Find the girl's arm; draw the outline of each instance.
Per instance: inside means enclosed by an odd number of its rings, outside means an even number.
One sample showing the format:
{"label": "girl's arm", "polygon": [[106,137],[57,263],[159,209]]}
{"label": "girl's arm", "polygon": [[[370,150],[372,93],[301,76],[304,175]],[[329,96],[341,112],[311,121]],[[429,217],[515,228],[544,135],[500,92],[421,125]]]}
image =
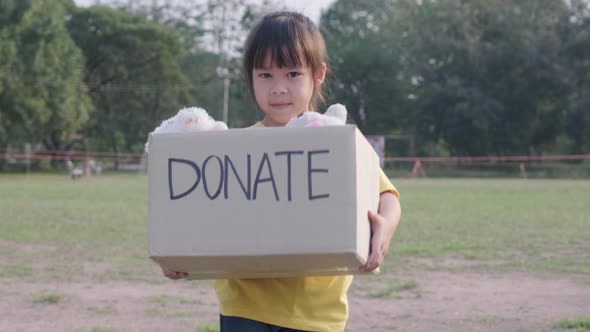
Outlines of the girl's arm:
{"label": "girl's arm", "polygon": [[371,249],[369,257],[366,264],[360,268],[362,272],[370,272],[374,270],[382,264],[385,255],[387,254],[390,242],[400,221],[401,213],[401,207],[398,198],[390,192],[385,192],[380,195],[378,214],[371,211],[368,212],[369,220],[371,224],[372,235],[371,242]]}

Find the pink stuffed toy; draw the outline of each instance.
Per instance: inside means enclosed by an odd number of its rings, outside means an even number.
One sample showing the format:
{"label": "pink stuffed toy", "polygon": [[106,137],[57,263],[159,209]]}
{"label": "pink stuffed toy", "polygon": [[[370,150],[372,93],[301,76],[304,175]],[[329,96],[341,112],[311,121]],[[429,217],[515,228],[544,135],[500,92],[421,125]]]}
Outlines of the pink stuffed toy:
{"label": "pink stuffed toy", "polygon": [[[204,109],[197,107],[182,108],[176,115],[162,122],[151,134],[153,135],[162,133],[183,132],[209,131],[220,130],[228,130],[227,125],[221,121],[215,121]],[[149,151],[147,142],[145,146],[145,152]]]}
{"label": "pink stuffed toy", "polygon": [[302,114],[296,118],[290,120],[286,125],[286,127],[296,128],[299,127],[317,127],[328,126],[343,125],[346,123],[347,111],[344,105],[338,104],[332,104],[327,110],[324,114],[316,112],[306,112]]}

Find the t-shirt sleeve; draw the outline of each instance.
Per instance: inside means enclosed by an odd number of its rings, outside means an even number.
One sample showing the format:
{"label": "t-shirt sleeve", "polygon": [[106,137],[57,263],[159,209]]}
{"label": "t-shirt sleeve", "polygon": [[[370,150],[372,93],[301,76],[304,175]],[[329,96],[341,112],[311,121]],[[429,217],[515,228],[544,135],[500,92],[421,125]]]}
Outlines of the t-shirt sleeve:
{"label": "t-shirt sleeve", "polygon": [[400,195],[398,191],[393,184],[392,184],[387,176],[381,168],[380,169],[380,186],[379,190],[380,194],[387,192],[391,192],[393,194],[399,199]]}

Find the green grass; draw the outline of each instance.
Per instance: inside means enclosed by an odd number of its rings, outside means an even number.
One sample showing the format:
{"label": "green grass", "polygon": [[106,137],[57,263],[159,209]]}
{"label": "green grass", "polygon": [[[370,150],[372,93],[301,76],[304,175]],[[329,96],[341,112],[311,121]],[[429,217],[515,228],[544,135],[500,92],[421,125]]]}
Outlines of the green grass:
{"label": "green grass", "polygon": [[160,308],[149,308],[145,310],[144,309],[144,313],[149,316],[156,316],[172,318],[181,318],[194,317],[196,313],[189,311],[174,311],[164,310]]}
{"label": "green grass", "polygon": [[[32,263],[43,261],[47,262],[41,271],[35,271],[38,278],[52,278],[64,275],[85,277],[83,265],[86,262],[107,262],[113,265],[112,272],[99,276],[112,279],[143,279],[153,274],[153,264],[147,258],[146,224],[147,212],[147,178],[143,175],[112,175],[74,181],[65,176],[58,175],[34,174],[29,176],[17,175],[0,175],[0,241],[8,243],[13,252],[12,259],[20,265],[24,262]],[[26,269],[16,270],[11,271],[0,271],[4,275],[19,273],[28,274]],[[48,247],[37,250],[25,250],[30,245],[36,246],[43,245]]]}
{"label": "green grass", "polygon": [[186,304],[190,304],[199,303],[197,302],[199,301],[188,298],[177,296],[161,295],[157,295],[155,296],[151,296],[149,299],[151,303],[157,304],[161,306],[165,306],[169,303]]}
{"label": "green grass", "polygon": [[116,311],[113,307],[109,306],[100,307],[98,306],[91,306],[87,308],[88,310],[97,314],[105,315],[112,314],[116,313]]}
{"label": "green grass", "polygon": [[116,330],[110,328],[98,327],[94,327],[89,331],[92,332],[115,332]]}
{"label": "green grass", "polygon": [[[402,266],[420,269],[499,269],[519,271],[541,271],[590,274],[590,234],[587,230],[590,223],[590,181],[576,180],[436,179],[392,179],[402,194],[403,217],[385,262],[384,271]],[[33,174],[27,176],[0,174],[0,273],[0,278],[23,277],[45,280],[56,278],[86,278],[160,281],[164,280],[156,266],[147,257],[146,223],[147,217],[147,176],[140,174],[112,174],[74,181],[63,175]],[[84,268],[91,263],[105,264],[109,267],[98,272]],[[459,260],[461,264],[449,265],[447,260]]]}
{"label": "green grass", "polygon": [[577,332],[586,332],[590,331],[590,317],[579,317],[581,318],[562,320],[554,324],[554,329],[555,327],[558,331]]}
{"label": "green grass", "polygon": [[393,298],[399,296],[401,292],[415,290],[416,296],[420,296],[420,292],[418,284],[412,280],[401,281],[403,280],[391,280],[385,284],[385,286],[378,289],[372,291],[369,295],[376,298]]}
{"label": "green grass", "polygon": [[32,270],[31,268],[17,265],[15,266],[0,266],[0,277],[29,277],[33,275]]}
{"label": "green grass", "polygon": [[215,323],[206,323],[201,325],[196,328],[195,332],[218,332],[220,331],[219,324]]}
{"label": "green grass", "polygon": [[41,293],[43,294],[38,294],[33,297],[33,303],[44,304],[57,304],[62,301],[65,297],[61,294],[57,293]]}
{"label": "green grass", "polygon": [[0,198],[2,206],[2,227],[4,239],[25,242],[52,242],[67,245],[74,245],[83,242],[90,245],[99,243],[104,250],[106,245],[117,246],[128,241],[135,241],[137,236],[143,235],[142,230],[137,227],[145,221],[146,212],[145,197],[147,186],[145,177],[139,176],[122,176],[104,177],[78,181],[71,181],[65,177],[48,175],[0,176],[1,185]]}
{"label": "green grass", "polygon": [[386,258],[393,266],[426,258],[435,262],[450,258],[470,262],[475,266],[507,269],[581,273],[590,274],[590,234],[587,230],[590,219],[590,205],[587,200],[590,195],[590,181],[557,180],[455,179],[433,179],[393,180],[401,193],[403,217],[390,249],[391,254]]}

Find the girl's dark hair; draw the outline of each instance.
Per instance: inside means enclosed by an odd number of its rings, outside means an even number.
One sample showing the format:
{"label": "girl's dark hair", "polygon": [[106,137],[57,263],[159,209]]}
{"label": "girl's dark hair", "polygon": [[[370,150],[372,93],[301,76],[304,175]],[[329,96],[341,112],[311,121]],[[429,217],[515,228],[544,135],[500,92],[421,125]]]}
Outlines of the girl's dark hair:
{"label": "girl's dark hair", "polygon": [[[253,81],[252,73],[253,69],[263,67],[264,58],[268,54],[274,64],[280,67],[300,66],[305,65],[309,66],[313,74],[326,62],[326,50],[324,38],[316,25],[307,17],[299,13],[283,11],[268,14],[256,23],[250,32],[245,45],[244,51],[243,68],[251,94],[254,96]],[[318,84],[314,76],[314,90],[310,106],[312,110],[316,109],[318,102],[325,102],[323,86],[327,84]]]}

